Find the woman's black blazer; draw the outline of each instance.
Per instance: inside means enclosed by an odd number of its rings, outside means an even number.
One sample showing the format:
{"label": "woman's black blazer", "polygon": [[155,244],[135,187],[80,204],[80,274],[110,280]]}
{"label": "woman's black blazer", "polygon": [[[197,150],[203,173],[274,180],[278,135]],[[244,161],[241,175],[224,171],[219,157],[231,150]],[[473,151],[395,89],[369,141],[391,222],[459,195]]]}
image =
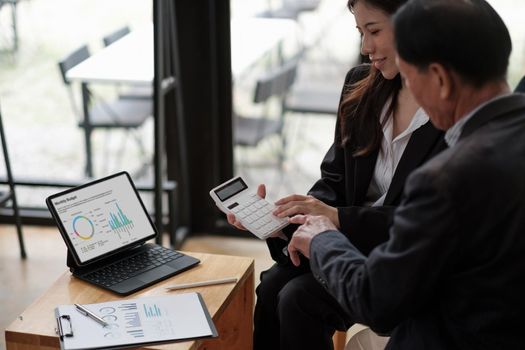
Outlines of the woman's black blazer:
{"label": "woman's black blazer", "polygon": [[[396,169],[383,206],[377,207],[363,207],[367,193],[374,171],[378,150],[366,156],[353,156],[351,144],[342,148],[334,142],[326,154],[321,164],[321,177],[312,187],[308,194],[338,209],[340,229],[360,251],[367,255],[374,247],[388,239],[388,232],[383,228],[389,226],[386,222],[390,222],[395,208],[400,202],[405,182],[411,172],[447,147],[443,137],[444,133],[428,122],[413,132]],[[364,77],[369,69],[369,65],[361,65],[350,70],[347,74],[343,91],[349,86]],[[278,261],[282,261],[281,250],[285,244],[283,240],[277,238],[267,239],[272,255]],[[286,233],[293,233],[295,227],[290,227]],[[339,132],[339,124],[335,132]]]}

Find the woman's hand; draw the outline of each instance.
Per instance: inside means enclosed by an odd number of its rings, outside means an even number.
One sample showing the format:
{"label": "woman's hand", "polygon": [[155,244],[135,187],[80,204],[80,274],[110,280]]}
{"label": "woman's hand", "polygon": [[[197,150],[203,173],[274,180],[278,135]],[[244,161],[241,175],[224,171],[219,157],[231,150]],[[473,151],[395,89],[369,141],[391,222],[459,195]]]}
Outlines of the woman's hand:
{"label": "woman's hand", "polygon": [[[246,231],[248,230],[238,221],[233,213],[227,213],[227,219],[228,223],[234,226],[238,229]],[[264,184],[260,184],[257,189],[257,195],[262,198],[264,199],[266,196],[266,188]],[[288,237],[284,234],[282,230],[280,230],[275,232],[269,237],[277,237],[288,241]]]}
{"label": "woman's hand", "polygon": [[[233,213],[227,213],[227,219],[228,223],[234,226],[238,229],[247,231],[245,230],[248,230],[238,221]],[[264,184],[260,184],[258,187],[257,191],[257,195],[262,198],[266,198],[266,189]]]}
{"label": "woman's hand", "polygon": [[283,198],[279,200],[274,204],[278,207],[274,210],[273,214],[279,217],[292,217],[296,215],[323,215],[329,218],[332,223],[339,229],[340,226],[337,209],[328,205],[314,197],[294,194]]}

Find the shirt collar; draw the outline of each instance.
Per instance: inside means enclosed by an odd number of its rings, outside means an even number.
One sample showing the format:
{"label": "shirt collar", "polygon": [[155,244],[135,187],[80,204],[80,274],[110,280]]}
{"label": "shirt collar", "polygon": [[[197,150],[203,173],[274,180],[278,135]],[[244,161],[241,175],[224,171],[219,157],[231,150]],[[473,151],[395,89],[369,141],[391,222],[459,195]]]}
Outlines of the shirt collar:
{"label": "shirt collar", "polygon": [[495,101],[505,97],[511,93],[506,93],[501,95],[500,95],[493,98],[480,104],[474,109],[463,117],[458,120],[453,126],[446,131],[444,138],[448,146],[452,147],[456,145],[460,137],[464,127],[467,122],[480,110],[487,105]]}
{"label": "shirt collar", "polygon": [[396,140],[404,137],[411,134],[416,130],[427,123],[429,120],[429,118],[425,111],[421,108],[418,108],[407,129],[401,133],[401,134],[396,137]]}
{"label": "shirt collar", "polygon": [[[418,108],[413,117],[408,127],[402,132],[392,141],[393,123],[393,118],[389,117],[383,127],[383,134],[385,139],[392,143],[402,139],[405,137],[409,136],[416,130],[428,122],[429,118],[425,111],[421,108]],[[387,115],[383,114],[383,119]]]}

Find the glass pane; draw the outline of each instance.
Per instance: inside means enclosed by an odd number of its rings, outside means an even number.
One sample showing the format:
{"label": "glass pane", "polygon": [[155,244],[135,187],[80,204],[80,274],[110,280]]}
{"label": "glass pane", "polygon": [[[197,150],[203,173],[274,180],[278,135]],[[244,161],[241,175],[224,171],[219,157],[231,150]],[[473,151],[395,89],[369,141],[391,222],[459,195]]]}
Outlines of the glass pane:
{"label": "glass pane", "polygon": [[[113,41],[110,46],[117,45],[137,31],[151,31],[152,11],[152,1],[136,0],[76,0],[33,0],[16,2],[16,25],[18,44],[16,51],[9,43],[13,36],[5,28],[11,28],[10,8],[5,5],[0,8],[0,51],[0,106],[2,110],[14,176],[18,179],[43,179],[50,182],[54,179],[84,181],[85,175],[86,154],[84,128],[79,126],[83,119],[80,79],[71,78],[71,93],[61,77],[58,63],[83,45],[87,45],[92,58],[105,50],[104,37],[115,34],[109,41]],[[151,82],[139,86],[110,80],[99,82],[88,81],[91,92],[91,106],[94,119],[99,115],[114,129],[94,128],[91,138],[92,144],[93,177],[99,177],[122,169],[137,174],[142,165],[150,160],[152,152],[153,134],[151,113],[136,129],[129,132],[120,126],[128,124],[127,113],[119,109],[131,105],[114,103],[124,94],[132,92],[137,94],[151,89]],[[19,201],[22,206],[43,206],[45,196],[58,189],[41,189],[19,187]],[[125,67],[130,61],[140,58],[153,56],[152,47],[151,52],[137,51],[129,58],[118,58],[120,67]],[[93,75],[116,71],[103,62]],[[132,69],[139,73],[145,68],[141,63]],[[0,166],[0,174],[4,174],[4,168]]]}

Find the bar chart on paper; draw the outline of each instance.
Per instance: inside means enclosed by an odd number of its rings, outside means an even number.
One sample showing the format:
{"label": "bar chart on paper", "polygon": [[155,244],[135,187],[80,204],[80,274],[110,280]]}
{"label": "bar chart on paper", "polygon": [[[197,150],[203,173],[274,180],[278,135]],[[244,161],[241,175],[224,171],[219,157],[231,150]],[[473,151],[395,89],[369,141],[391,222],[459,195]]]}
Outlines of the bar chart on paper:
{"label": "bar chart on paper", "polygon": [[161,311],[157,305],[155,304],[151,305],[143,304],[145,316],[148,318],[161,317],[162,315]]}
{"label": "bar chart on paper", "polygon": [[74,336],[62,338],[63,348],[73,350],[102,348],[106,349],[122,346],[141,347],[142,344],[206,337],[217,336],[217,332],[202,298],[198,293],[185,293],[168,296],[153,296],[83,305],[102,317],[108,324],[105,328],[76,312],[73,305],[61,305],[56,310],[56,315],[68,315],[75,330]]}

